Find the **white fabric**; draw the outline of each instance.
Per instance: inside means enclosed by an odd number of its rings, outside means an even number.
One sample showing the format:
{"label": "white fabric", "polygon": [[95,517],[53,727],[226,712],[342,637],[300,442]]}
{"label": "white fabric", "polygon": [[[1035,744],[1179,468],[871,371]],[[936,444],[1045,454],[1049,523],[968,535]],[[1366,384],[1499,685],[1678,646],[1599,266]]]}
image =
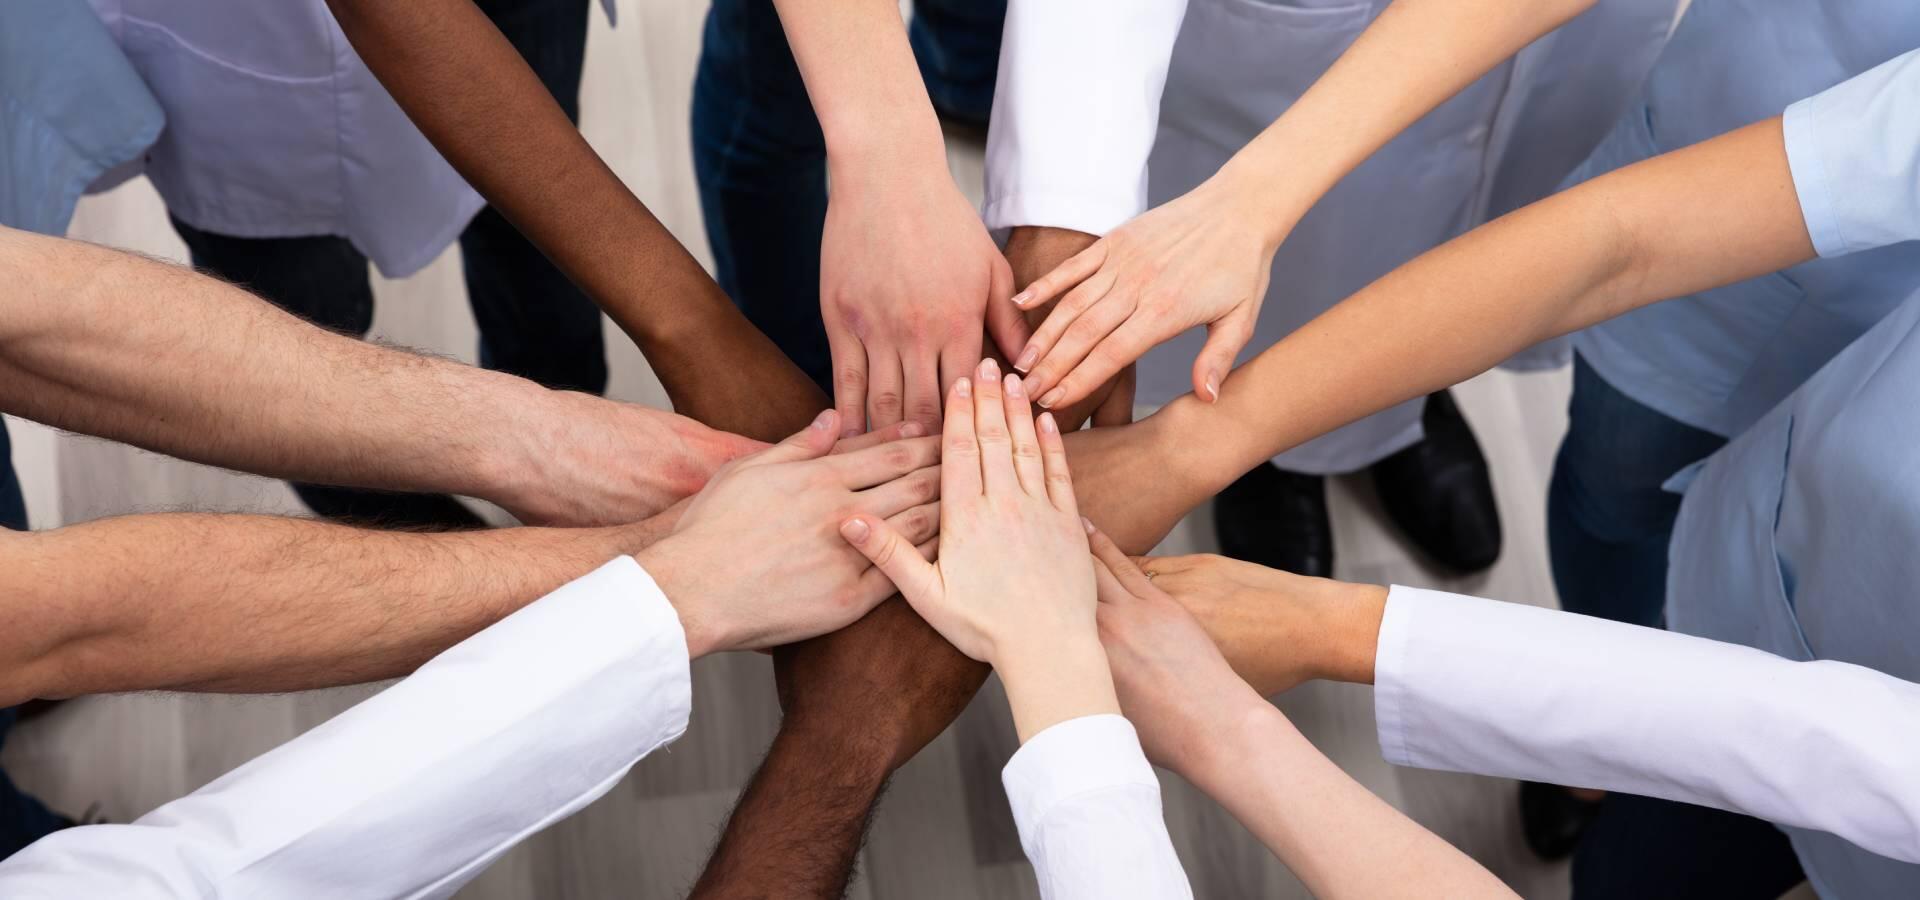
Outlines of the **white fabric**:
{"label": "white fabric", "polygon": [[605,793],[643,756],[683,734],[691,708],[687,648],[677,614],[647,573],[629,557],[619,557],[452,648],[381,694],[130,825],[97,825],[54,833],[0,864],[0,895],[14,900],[85,897],[182,898],[444,897],[450,895],[522,839],[560,820]]}
{"label": "white fabric", "polygon": [[1787,108],[1783,120],[1784,141],[1803,214],[1816,250],[1823,257],[1838,256],[1920,238],[1920,114],[1920,49],[1904,54]]}
{"label": "white fabric", "polygon": [[1376,718],[1384,756],[1394,764],[1622,791],[1740,812],[1781,824],[1827,831],[1881,855],[1920,862],[1920,695],[1920,686],[1860,666],[1832,661],[1793,661],[1752,648],[1535,607],[1397,586],[1391,589],[1378,641],[1375,677]]}
{"label": "white fabric", "polygon": [[1133,726],[1120,715],[1104,714],[1059,722],[1030,739],[1015,753],[1003,771],[1003,779],[1022,844],[1035,869],[1041,895],[1048,900],[1083,898],[1106,900],[1189,898],[1193,895],[1180,862],[1173,849],[1162,814],[1159,784],[1143,753]]}

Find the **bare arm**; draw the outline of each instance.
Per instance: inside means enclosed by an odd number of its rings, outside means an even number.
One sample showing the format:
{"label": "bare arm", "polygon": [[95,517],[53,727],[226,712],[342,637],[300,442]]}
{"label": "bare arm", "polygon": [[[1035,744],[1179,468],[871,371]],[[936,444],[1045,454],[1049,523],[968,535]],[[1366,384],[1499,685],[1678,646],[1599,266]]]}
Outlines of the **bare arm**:
{"label": "bare arm", "polygon": [[544,388],[522,379],[353,340],[304,323],[235,287],[172,265],[85,244],[0,228],[0,408],[57,427],[110,438],[192,460],[270,476],[398,490],[441,491],[491,499],[531,522],[603,524],[644,519],[698,489],[721,464],[757,445],[668,413]]}
{"label": "bare arm", "polygon": [[0,636],[0,702],[128,690],[175,689],[223,692],[278,692],[371,681],[405,674],[441,651],[615,556],[637,552],[665,535],[679,515],[675,511],[634,525],[600,529],[518,528],[454,534],[421,534],[364,530],[308,520],[244,515],[163,514],[128,516],[36,533],[0,533],[0,596],[6,597],[8,626]]}
{"label": "bare arm", "polygon": [[508,41],[469,0],[330,0],[330,6],[357,51],[415,123],[459,172],[608,313],[642,350],[679,412],[717,428],[771,441],[801,428],[826,402],[817,388],[744,318],[700,266],[592,150]]}

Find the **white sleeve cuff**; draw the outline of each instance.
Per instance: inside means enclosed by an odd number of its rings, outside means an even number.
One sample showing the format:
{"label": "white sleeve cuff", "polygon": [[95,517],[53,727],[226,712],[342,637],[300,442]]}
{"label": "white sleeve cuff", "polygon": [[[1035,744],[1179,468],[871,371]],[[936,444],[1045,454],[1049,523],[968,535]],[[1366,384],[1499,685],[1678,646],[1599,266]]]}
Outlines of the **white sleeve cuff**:
{"label": "white sleeve cuff", "polygon": [[1103,714],[1073,719],[1053,725],[1032,738],[1015,753],[1003,771],[1003,781],[1015,819],[1023,835],[1044,821],[1055,807],[1087,794],[1124,787],[1146,787],[1158,795],[1159,783],[1145,757],[1132,724],[1121,715]]}

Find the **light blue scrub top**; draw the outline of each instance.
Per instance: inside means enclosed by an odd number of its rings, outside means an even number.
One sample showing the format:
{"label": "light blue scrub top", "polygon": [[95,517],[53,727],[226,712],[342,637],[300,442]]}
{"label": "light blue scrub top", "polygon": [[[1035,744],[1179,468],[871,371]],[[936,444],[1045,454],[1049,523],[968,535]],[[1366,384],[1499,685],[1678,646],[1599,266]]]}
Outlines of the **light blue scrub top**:
{"label": "light blue scrub top", "polygon": [[159,105],[97,17],[83,0],[23,0],[0,3],[0,225],[52,235],[63,235],[82,192],[106,172],[140,156],[156,139],[165,123]]}
{"label": "light blue scrub top", "polygon": [[[1912,282],[1892,312],[1722,450],[1675,481],[1690,479],[1670,548],[1667,623],[1675,631],[1756,647],[1788,658],[1842,660],[1920,683],[1920,282]],[[1920,236],[1920,50],[1788,109],[1788,159],[1810,233],[1824,260],[1836,263],[1915,246]],[[1830,834],[1789,828],[1788,833],[1814,887],[1825,898],[1920,897],[1920,867],[1867,852]],[[1795,734],[1752,734],[1752,740],[1794,744]],[[1920,747],[1912,747],[1904,764],[1920,767]]]}
{"label": "light blue scrub top", "polygon": [[[1574,347],[1611,385],[1644,404],[1679,421],[1724,436],[1737,435],[1897,305],[1920,281],[1920,245],[1909,243],[1809,263],[1755,279],[1644,308],[1579,333]],[[1651,72],[1639,102],[1623,116],[1569,184],[1780,114],[1790,103],[1811,96],[1920,45],[1920,0],[1695,0]]]}

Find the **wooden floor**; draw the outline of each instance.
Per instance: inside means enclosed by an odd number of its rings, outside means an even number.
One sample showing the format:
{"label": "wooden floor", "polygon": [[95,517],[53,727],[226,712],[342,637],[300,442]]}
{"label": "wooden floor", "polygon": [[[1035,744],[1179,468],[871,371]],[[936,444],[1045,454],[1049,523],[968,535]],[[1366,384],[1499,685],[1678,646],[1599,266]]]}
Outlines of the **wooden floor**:
{"label": "wooden floor", "polygon": [[[768,662],[754,654],[736,654],[695,665],[695,715],[683,741],[647,760],[604,800],[515,850],[462,894],[470,898],[676,897],[696,877],[721,820],[777,727]],[[19,781],[66,811],[97,803],[113,821],[128,821],[191,790],[373,693],[370,687],[276,697],[119,696],[79,700],[17,731],[0,758]],[[876,822],[854,895],[863,898],[1024,898],[1037,896],[1032,872],[1023,860],[997,776],[1015,744],[1002,693],[991,683],[957,725],[897,775]],[[1340,479],[1332,493],[1340,578],[1430,586],[1543,605],[1553,604],[1543,540],[1544,486],[1564,419],[1568,379],[1561,373],[1524,376],[1490,373],[1457,389],[1491,461],[1508,541],[1501,561],[1484,576],[1459,581],[1436,576],[1383,522],[1368,485]],[[641,5],[624,1],[617,31],[596,13],[583,99],[585,131],[614,167],[682,241],[706,257],[689,152],[687,113],[704,0],[657,0]],[[1527,898],[1555,898],[1567,894],[1565,866],[1539,864],[1520,843],[1511,782],[1392,768],[1379,758],[1369,688],[1313,684],[1276,699],[1309,737],[1363,783],[1488,866]],[[292,494],[280,483],[221,472],[13,421],[17,456],[36,526],[44,527],[134,511],[193,509],[298,513]],[[1198,897],[1305,897],[1305,889],[1233,820],[1174,775],[1164,774],[1167,820]],[[421,274],[401,282],[376,281],[379,336],[472,361],[475,340],[454,248]],[[83,202],[72,231],[78,237],[176,259],[185,257],[146,181]],[[614,397],[663,405],[664,396],[637,352],[610,327]],[[1215,549],[1204,508],[1167,539],[1165,553]],[[955,175],[978,198],[982,149],[955,142]]]}

